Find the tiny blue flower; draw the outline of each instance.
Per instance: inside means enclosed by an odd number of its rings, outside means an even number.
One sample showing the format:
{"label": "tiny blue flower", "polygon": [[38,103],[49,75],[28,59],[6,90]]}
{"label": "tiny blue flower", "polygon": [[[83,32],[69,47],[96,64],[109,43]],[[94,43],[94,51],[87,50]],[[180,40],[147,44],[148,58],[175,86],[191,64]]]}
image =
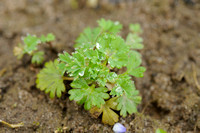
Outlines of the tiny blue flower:
{"label": "tiny blue flower", "polygon": [[126,128],[121,124],[120,123],[116,123],[113,128],[114,133],[125,133],[126,132]]}

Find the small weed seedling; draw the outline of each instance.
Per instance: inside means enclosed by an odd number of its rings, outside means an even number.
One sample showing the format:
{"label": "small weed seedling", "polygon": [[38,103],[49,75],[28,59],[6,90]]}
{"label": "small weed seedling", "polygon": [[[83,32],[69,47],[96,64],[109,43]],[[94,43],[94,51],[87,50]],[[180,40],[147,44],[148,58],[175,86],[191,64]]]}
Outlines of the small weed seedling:
{"label": "small weed seedling", "polygon": [[157,130],[156,128],[156,133],[168,133],[166,131],[160,128],[158,128]]}
{"label": "small weed seedling", "polygon": [[[69,99],[75,101],[79,104],[84,104],[84,109],[89,110],[93,117],[99,117],[101,113],[103,113],[102,118],[103,123],[111,125],[118,121],[118,114],[114,112],[114,110],[119,111],[121,116],[126,117],[128,113],[131,114],[137,112],[137,106],[141,101],[138,90],[136,90],[134,83],[131,79],[131,76],[138,77],[143,77],[143,74],[146,69],[144,67],[140,66],[142,61],[141,56],[136,50],[143,48],[142,42],[142,38],[138,35],[142,32],[139,24],[130,24],[130,32],[125,40],[118,35],[123,26],[118,22],[107,21],[103,19],[98,21],[98,27],[94,28],[86,28],[80,35],[76,41],[75,50],[72,54],[66,52],[59,54],[59,58],[54,61],[47,62],[44,67],[39,73],[36,80],[37,86],[41,90],[50,93],[50,97],[54,98],[55,96],[60,97],[65,90],[64,80],[72,80],[71,87],[73,88],[67,91],[70,95]],[[38,39],[35,39],[36,41],[27,46],[32,50],[21,50],[25,53],[32,53],[31,51],[36,49],[38,43]],[[28,44],[26,40],[24,40],[26,44]]]}
{"label": "small weed seedling", "polygon": [[32,56],[32,58],[31,62],[34,64],[38,64],[38,65],[43,63],[44,59],[44,53],[43,51],[39,51],[38,49],[38,45],[43,44],[49,43],[55,39],[55,36],[53,34],[49,33],[46,37],[43,35],[39,38],[34,35],[28,35],[25,37],[21,39],[25,42],[23,44],[19,43],[14,49],[14,55],[17,56],[18,59],[20,59],[25,55],[23,54],[27,54],[31,56]]}

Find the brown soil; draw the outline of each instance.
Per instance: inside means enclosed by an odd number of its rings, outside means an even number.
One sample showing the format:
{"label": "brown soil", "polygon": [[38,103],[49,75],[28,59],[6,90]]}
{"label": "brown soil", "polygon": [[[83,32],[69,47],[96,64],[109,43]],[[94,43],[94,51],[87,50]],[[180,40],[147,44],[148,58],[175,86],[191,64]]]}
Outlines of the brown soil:
{"label": "brown soil", "polygon": [[124,29],[121,34],[124,38],[128,33],[128,25],[131,23],[140,23],[144,31],[143,35],[145,48],[141,52],[143,56],[143,64],[147,69],[144,78],[136,79],[135,83],[143,98],[142,104],[139,107],[139,113],[135,115],[130,115],[126,118],[120,118],[120,123],[124,124],[130,133],[154,133],[156,128],[162,128],[172,133],[192,133],[200,132],[200,89],[198,82],[200,79],[200,1],[185,0],[185,3],[181,0],[140,0],[129,3],[121,3],[116,6],[106,4],[97,9],[82,8],[73,11],[69,6],[68,2],[52,0],[33,1],[19,0],[15,1],[11,0],[1,0],[0,5],[0,102],[0,119],[4,120],[10,123],[15,123],[24,122],[25,126],[17,129],[13,129],[0,125],[0,133],[11,133],[16,132],[20,133],[35,132],[52,132],[62,127],[67,127],[66,132],[99,132],[101,133],[112,132],[112,127],[101,123],[101,120],[92,118],[87,111],[84,111],[83,107],[77,105],[69,100],[65,93],[61,99],[50,99],[49,96],[38,90],[35,85],[36,74],[43,66],[37,67],[30,64],[30,58],[26,57],[21,61],[17,60],[12,53],[13,48],[17,43],[21,42],[21,36],[26,35],[27,33],[40,35],[52,32],[56,35],[57,40],[53,50],[45,48],[47,52],[46,61],[57,58],[57,53],[63,51],[72,52],[74,41],[79,34],[86,26],[97,26],[96,21],[102,17],[108,19],[120,21],[124,25]]}

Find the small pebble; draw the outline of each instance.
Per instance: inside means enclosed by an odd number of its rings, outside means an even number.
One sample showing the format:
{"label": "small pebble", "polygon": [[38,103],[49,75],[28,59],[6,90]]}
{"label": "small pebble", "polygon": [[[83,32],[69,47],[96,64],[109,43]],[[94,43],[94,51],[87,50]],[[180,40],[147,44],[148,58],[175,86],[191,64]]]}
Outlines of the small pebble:
{"label": "small pebble", "polygon": [[125,133],[126,132],[126,128],[121,124],[120,123],[116,123],[113,128],[114,133]]}

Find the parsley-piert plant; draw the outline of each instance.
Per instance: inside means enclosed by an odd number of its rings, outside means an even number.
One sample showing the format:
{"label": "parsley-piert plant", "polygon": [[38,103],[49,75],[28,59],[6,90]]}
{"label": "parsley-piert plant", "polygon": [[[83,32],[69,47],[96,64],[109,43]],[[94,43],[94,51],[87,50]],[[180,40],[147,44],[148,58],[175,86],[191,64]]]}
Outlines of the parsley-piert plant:
{"label": "parsley-piert plant", "polygon": [[14,47],[14,52],[13,50],[15,57],[16,55],[18,59],[20,59],[26,54],[30,55],[31,56],[32,56],[31,62],[34,64],[38,64],[38,65],[43,63],[44,59],[44,53],[43,51],[39,51],[38,49],[38,45],[42,44],[46,44],[47,43],[51,44],[51,40],[52,42],[55,38],[55,36],[51,33],[50,33],[46,36],[42,35],[40,38],[34,35],[29,35],[29,33],[26,37],[22,38],[23,42],[24,42],[23,44],[19,43],[18,46]]}
{"label": "parsley-piert plant", "polygon": [[120,36],[118,34],[122,28],[122,26],[119,22],[107,21],[103,19],[98,21],[98,27],[94,28],[86,28],[80,35],[76,41],[75,47],[75,51],[71,54],[64,52],[58,55],[60,57],[54,61],[47,62],[44,67],[39,73],[36,80],[37,86],[41,90],[50,93],[50,98],[61,97],[62,92],[66,91],[64,80],[72,80],[71,85],[72,89],[68,90],[70,100],[74,100],[79,104],[83,104],[85,109],[90,111],[93,117],[99,117],[103,112],[102,119],[103,123],[111,125],[118,121],[119,117],[115,110],[120,112],[120,116],[126,117],[128,113],[131,114],[137,112],[137,106],[141,101],[141,97],[132,80],[132,76],[137,77],[143,77],[143,74],[146,69],[144,67],[140,66],[142,61],[141,56],[136,50],[143,48],[142,42],[142,38],[139,36],[142,31],[139,24],[130,24],[130,32],[125,40]]}

